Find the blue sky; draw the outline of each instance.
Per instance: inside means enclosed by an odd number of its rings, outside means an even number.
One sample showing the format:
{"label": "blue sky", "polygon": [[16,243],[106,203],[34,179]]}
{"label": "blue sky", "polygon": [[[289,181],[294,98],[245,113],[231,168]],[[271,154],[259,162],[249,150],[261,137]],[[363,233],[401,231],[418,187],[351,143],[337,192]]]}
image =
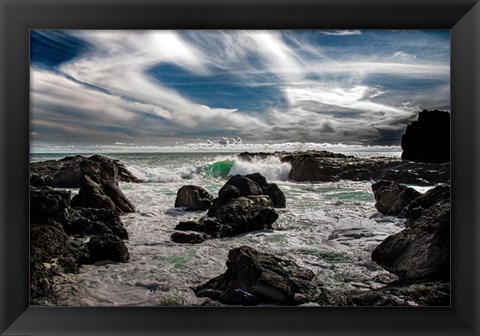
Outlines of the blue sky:
{"label": "blue sky", "polygon": [[424,108],[450,110],[450,35],[448,30],[368,30],[220,31],[31,31],[31,136],[33,148],[50,146],[131,144],[158,146],[203,141],[224,136],[233,137],[240,136],[244,142],[260,143],[298,141],[301,133],[308,132],[308,141],[396,145],[406,125]]}

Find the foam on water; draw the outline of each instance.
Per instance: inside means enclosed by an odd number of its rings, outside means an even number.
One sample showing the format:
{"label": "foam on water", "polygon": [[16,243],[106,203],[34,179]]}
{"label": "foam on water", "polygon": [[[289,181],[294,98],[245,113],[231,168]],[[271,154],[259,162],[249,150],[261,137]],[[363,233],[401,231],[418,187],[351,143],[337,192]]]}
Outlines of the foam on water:
{"label": "foam on water", "polygon": [[238,159],[234,160],[234,162],[228,175],[242,174],[242,175],[255,173],[257,172],[261,174],[268,180],[272,180],[276,181],[281,180],[287,180],[291,168],[291,164],[286,162],[282,162],[278,157],[271,156],[263,159],[253,159],[250,161],[246,161]]}

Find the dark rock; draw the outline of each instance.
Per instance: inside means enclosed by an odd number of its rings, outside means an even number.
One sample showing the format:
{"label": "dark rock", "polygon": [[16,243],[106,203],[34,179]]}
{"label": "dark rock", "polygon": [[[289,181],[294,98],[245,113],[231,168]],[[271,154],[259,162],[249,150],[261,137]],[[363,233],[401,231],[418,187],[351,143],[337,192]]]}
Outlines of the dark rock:
{"label": "dark rock", "polygon": [[402,284],[395,284],[368,291],[356,293],[348,293],[346,305],[353,306],[450,306],[450,287],[449,283],[439,282],[426,282],[422,283],[408,285]]}
{"label": "dark rock", "polygon": [[129,253],[127,248],[122,240],[114,235],[110,234],[105,234],[101,236],[93,236],[87,243],[87,247],[89,251],[90,256],[89,261],[91,263],[107,260],[115,262],[127,262],[129,259]]}
{"label": "dark rock", "polygon": [[207,239],[206,235],[203,235],[195,233],[190,233],[176,232],[171,235],[171,240],[174,242],[179,243],[198,244],[203,242]]}
{"label": "dark rock", "polygon": [[387,215],[398,215],[407,204],[417,197],[421,195],[419,192],[414,189],[398,183],[390,181],[378,181],[372,185],[372,190],[373,190],[376,202],[375,207],[381,213]]}
{"label": "dark rock", "polygon": [[272,201],[274,207],[277,208],[285,208],[286,206],[286,199],[285,195],[281,189],[276,185],[278,184],[271,183],[262,188],[263,190],[263,194],[268,195]]}
{"label": "dark rock", "polygon": [[425,209],[429,208],[436,204],[443,202],[450,202],[450,185],[439,185],[434,188],[429,190],[425,193],[416,198],[412,201],[400,212],[399,217],[403,218],[407,218],[406,226],[408,226],[416,220],[421,217]]}
{"label": "dark rock", "polygon": [[402,159],[419,162],[432,162],[441,163],[450,161],[450,112],[434,110],[436,111],[423,110],[419,115],[417,120],[408,125],[401,139],[402,155]]}
{"label": "dark rock", "polygon": [[64,232],[59,223],[49,220],[52,225],[45,224],[41,225],[33,224],[30,229],[30,303],[33,305],[51,305],[56,303],[57,297],[53,285],[52,277],[60,273],[71,272],[78,272],[80,264],[87,262],[89,257],[87,249],[82,245],[70,239]]}
{"label": "dark rock", "polygon": [[236,187],[232,185],[226,184],[218,191],[219,198],[237,198],[243,196],[243,193]]}
{"label": "dark rock", "polygon": [[76,188],[80,187],[83,175],[98,175],[104,179],[111,179],[115,181],[128,182],[141,182],[132,173],[128,171],[120,161],[111,159],[98,155],[94,155],[89,158],[79,155],[70,157],[59,160],[53,160],[31,163],[30,168],[31,175],[30,180],[31,185],[36,186],[46,186],[57,187]]}
{"label": "dark rock", "polygon": [[[110,232],[116,236],[121,239],[127,239],[129,238],[127,230],[124,227],[119,215],[114,211],[104,209],[84,208],[79,208],[75,209],[70,209],[70,215],[69,220],[72,224],[83,221],[91,223],[100,223],[106,226]],[[73,230],[69,231],[68,225],[64,225],[65,230],[67,234],[74,235],[88,235],[88,234]]]}
{"label": "dark rock", "polygon": [[342,172],[342,168],[334,163],[330,161],[325,161],[320,158],[314,156],[308,155],[304,155],[306,156],[299,157],[292,161],[291,162],[292,166],[289,175],[289,179],[300,182],[305,181],[310,181],[325,182],[336,181],[339,179],[336,175]]}
{"label": "dark rock", "polygon": [[234,186],[239,190],[242,192],[243,196],[256,195],[260,195],[262,194],[262,190],[261,188],[256,182],[245,176],[239,175],[233,175],[226,183],[226,185],[230,185]]}
{"label": "dark rock", "polygon": [[410,283],[416,281],[437,280],[449,281],[450,267],[450,204],[449,200],[444,200],[433,205],[428,208],[423,210],[420,217],[411,223],[409,227],[394,235],[388,237],[378,246],[372,251],[372,260],[376,262],[385,269],[399,276],[404,281]]}
{"label": "dark rock", "polygon": [[232,249],[229,253],[227,263],[227,272],[193,289],[198,297],[208,297],[226,304],[241,305],[252,305],[272,303],[283,305],[294,305],[317,300],[323,295],[322,290],[319,286],[312,271],[300,267],[291,261],[283,260],[269,254],[259,252],[247,246]]}
{"label": "dark rock", "polygon": [[214,197],[203,188],[198,186],[192,185],[185,185],[178,190],[175,202],[175,207],[186,207],[186,211],[206,210],[210,207]]}
{"label": "dark rock", "polygon": [[82,179],[82,184],[80,188],[79,193],[72,198],[71,203],[71,207],[81,207],[96,208],[114,210],[119,214],[135,212],[135,208],[126,197],[120,189],[117,183],[112,180],[104,180],[96,176],[85,175]]}
{"label": "dark rock", "polygon": [[[383,158],[379,157],[373,158],[361,158],[323,151],[306,151],[291,153],[282,152],[268,153],[243,153],[238,156],[244,160],[251,160],[254,158],[266,158],[270,156],[275,156],[281,159],[282,162],[289,162],[292,166],[289,175],[289,179],[296,181],[311,181],[315,182],[330,181],[337,181],[341,179],[358,181],[363,180],[389,180],[403,183],[421,185],[432,185],[438,183],[446,183],[450,180],[449,167],[449,163],[433,163],[402,161],[398,158]],[[262,180],[256,180],[254,176],[252,179],[256,181],[265,190]]]}
{"label": "dark rock", "polygon": [[175,230],[184,231],[204,231],[204,226],[199,224],[199,223],[192,221],[187,221],[185,222],[179,222],[179,224],[174,228]]}
{"label": "dark rock", "polygon": [[69,206],[71,195],[69,191],[56,190],[48,187],[30,187],[30,218],[31,222],[44,222],[51,218],[54,219],[60,214],[64,213]]}
{"label": "dark rock", "polygon": [[246,177],[255,182],[256,182],[259,187],[263,189],[264,188],[268,186],[268,182],[267,182],[266,178],[259,173],[252,173],[254,174],[249,174],[245,175]]}
{"label": "dark rock", "polygon": [[273,204],[268,196],[262,195],[255,196],[241,197],[234,199],[215,199],[212,206],[209,210],[206,216],[200,219],[200,224],[202,224],[206,233],[213,237],[226,237],[245,233],[258,230],[271,229],[272,225],[278,217],[278,215],[273,208]]}

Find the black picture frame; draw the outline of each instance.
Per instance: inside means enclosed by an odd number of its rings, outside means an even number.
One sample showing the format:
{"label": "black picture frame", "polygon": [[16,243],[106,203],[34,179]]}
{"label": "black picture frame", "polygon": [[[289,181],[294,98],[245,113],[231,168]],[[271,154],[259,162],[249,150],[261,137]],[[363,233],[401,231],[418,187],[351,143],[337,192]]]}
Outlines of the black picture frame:
{"label": "black picture frame", "polygon": [[[479,240],[480,97],[480,5],[478,0],[373,0],[222,0],[163,0],[100,0],[0,0],[1,46],[0,89],[0,334],[6,335],[271,335],[479,335]],[[160,307],[156,308],[119,308],[29,307],[29,91],[29,29],[69,29],[298,29],[451,29],[451,94],[452,128],[451,164],[452,204],[452,307],[363,307],[313,308],[309,307],[279,308]]]}

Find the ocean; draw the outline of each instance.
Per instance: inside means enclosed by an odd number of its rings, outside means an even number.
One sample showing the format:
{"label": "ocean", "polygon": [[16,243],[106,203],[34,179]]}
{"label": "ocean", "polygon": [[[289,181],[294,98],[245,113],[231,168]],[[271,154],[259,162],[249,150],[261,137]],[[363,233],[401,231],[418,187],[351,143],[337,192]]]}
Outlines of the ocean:
{"label": "ocean", "polygon": [[[282,258],[294,260],[299,265],[310,269],[331,289],[368,289],[380,287],[382,280],[391,278],[390,274],[371,261],[371,251],[388,236],[404,229],[404,220],[379,214],[374,207],[375,202],[371,187],[372,181],[345,181],[321,183],[293,182],[288,180],[290,165],[274,157],[246,162],[239,160],[235,151],[182,151],[132,153],[122,152],[100,154],[120,161],[136,176],[145,183],[120,183],[120,187],[127,197],[136,207],[137,212],[121,216],[130,238],[127,244],[131,258],[128,263],[103,263],[82,266],[79,274],[64,274],[54,279],[59,295],[59,306],[181,306],[200,305],[207,299],[196,297],[191,288],[199,285],[225,272],[227,255],[231,248],[248,245],[260,251],[270,253]],[[215,196],[230,175],[254,173],[258,172],[265,176],[269,182],[275,182],[286,195],[287,205],[286,209],[277,209],[279,217],[271,230],[265,230],[223,239],[211,239],[201,244],[195,245],[173,243],[170,239],[174,227],[181,221],[200,219],[205,212],[200,211],[188,212],[174,206],[177,189],[186,184],[200,185]],[[362,157],[377,156],[398,157],[401,153],[390,148],[384,152],[380,147],[351,148],[342,147],[335,151]],[[31,153],[31,162],[61,158],[78,153]],[[429,188],[414,187],[423,193]],[[74,195],[79,190],[70,189]],[[80,153],[88,156],[94,153]]]}

